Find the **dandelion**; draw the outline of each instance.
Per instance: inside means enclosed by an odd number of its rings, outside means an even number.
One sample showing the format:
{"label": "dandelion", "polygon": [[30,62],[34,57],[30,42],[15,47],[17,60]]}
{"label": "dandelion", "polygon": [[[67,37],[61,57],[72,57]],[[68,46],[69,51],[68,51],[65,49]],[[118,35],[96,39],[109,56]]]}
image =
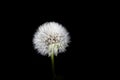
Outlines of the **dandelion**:
{"label": "dandelion", "polygon": [[34,47],[38,52],[39,53],[42,55],[49,55],[47,56],[51,57],[53,67],[54,69],[54,55],[57,56],[59,52],[60,53],[64,52],[66,51],[66,47],[68,47],[68,43],[70,42],[70,38],[69,34],[65,28],[60,24],[55,22],[47,22],[43,24],[38,28],[38,29],[34,35],[33,41]]}
{"label": "dandelion", "polygon": [[57,53],[61,53],[65,51],[66,51],[66,46],[67,48],[70,39],[69,34],[67,31],[62,25],[55,22],[47,22],[45,23],[39,27],[37,31],[34,36],[33,41],[34,47],[38,52],[39,53],[42,55],[46,55],[51,56],[53,54],[56,56],[59,54]]}

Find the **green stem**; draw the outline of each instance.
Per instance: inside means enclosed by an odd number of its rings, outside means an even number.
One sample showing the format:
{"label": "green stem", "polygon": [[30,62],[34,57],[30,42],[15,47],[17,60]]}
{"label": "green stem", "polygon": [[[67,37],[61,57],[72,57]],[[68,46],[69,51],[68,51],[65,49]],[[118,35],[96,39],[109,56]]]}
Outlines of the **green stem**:
{"label": "green stem", "polygon": [[54,56],[53,51],[52,49],[51,60],[52,64],[52,68],[53,80],[55,80],[55,74],[54,63]]}

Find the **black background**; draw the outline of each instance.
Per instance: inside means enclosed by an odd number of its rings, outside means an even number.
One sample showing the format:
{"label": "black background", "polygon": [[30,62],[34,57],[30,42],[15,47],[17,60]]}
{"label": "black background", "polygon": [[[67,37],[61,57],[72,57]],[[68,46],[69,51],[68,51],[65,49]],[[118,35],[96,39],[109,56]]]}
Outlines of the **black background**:
{"label": "black background", "polygon": [[[31,40],[32,54],[31,52],[32,58],[32,59],[31,63],[32,67],[31,69],[33,78],[39,79],[43,79],[44,78],[45,80],[49,79],[50,80],[52,78],[51,65],[51,61],[49,57],[45,56],[39,55],[36,50],[34,50],[32,42],[33,36],[37,28],[42,24],[46,22],[54,21],[59,23],[66,27],[69,33],[70,33],[71,41],[71,42],[68,47],[66,52],[58,55],[59,56],[55,57],[55,70],[57,77],[62,78],[65,80],[71,79],[84,78],[100,78],[106,76],[103,74],[106,74],[107,70],[105,66],[107,63],[106,57],[107,55],[105,51],[103,50],[107,49],[104,47],[106,46],[104,43],[105,42],[105,33],[106,29],[104,25],[105,25],[104,20],[105,22],[105,16],[103,19],[103,15],[95,14],[86,14],[82,13],[84,14],[74,16],[70,15],[65,16],[37,16],[39,15],[32,16],[31,21],[31,29],[32,31]],[[103,43],[105,45],[103,47]]]}
{"label": "black background", "polygon": [[[115,79],[119,72],[118,71],[116,67],[118,66],[119,61],[117,57],[119,53],[117,50],[119,45],[117,41],[119,37],[119,33],[118,24],[119,18],[117,14],[119,13],[118,5],[114,4],[113,2],[107,1],[108,2],[102,1],[97,2],[93,1],[78,2],[72,1],[74,2],[64,1],[59,1],[57,0],[56,2],[50,1],[50,3],[46,1],[44,2],[39,1],[38,4],[32,2],[32,3],[27,2],[27,3],[23,2],[13,3],[14,5],[11,4],[6,6],[6,5],[2,6],[3,12],[2,10],[1,21],[5,21],[1,23],[1,34],[4,36],[1,36],[1,43],[2,47],[1,48],[1,55],[0,53],[1,61],[0,65],[1,69],[1,77],[10,79],[11,78],[17,80],[21,79],[21,80],[25,79],[40,80],[52,80],[51,61],[49,57],[38,54],[36,50],[34,50],[33,44],[32,42],[34,33],[35,33],[39,26],[46,22],[54,21],[59,23],[63,25],[68,31],[70,33],[71,41],[68,48],[67,47],[67,51],[55,57],[55,72],[57,76],[58,80],[82,80],[95,79],[93,80],[113,78],[113,80]],[[62,78],[64,79],[59,79]]]}
{"label": "black background", "polygon": [[[4,25],[1,25],[1,35],[2,33],[1,39],[3,42],[1,41],[1,45],[3,45],[1,48],[1,63],[0,64],[2,76],[0,77],[7,78],[11,78],[16,80],[21,79],[44,80],[52,80],[51,62],[50,58],[46,56],[43,56],[39,54],[37,54],[37,52],[34,48],[32,43],[33,37],[34,34],[40,25],[46,22],[54,21],[59,23],[63,25],[67,29],[70,34],[71,40],[71,42],[68,47],[66,52],[63,53],[58,55],[55,59],[55,71],[58,78],[63,78],[63,80],[77,80],[82,79],[80,80],[93,79],[107,79],[112,77],[115,78],[113,75],[119,75],[114,71],[117,71],[115,65],[119,63],[116,57],[118,53],[117,50],[119,45],[116,40],[118,40],[119,36],[117,36],[119,32],[117,27],[119,27],[117,24],[119,20],[119,18],[117,15],[119,10],[118,9],[117,10],[118,6],[112,2],[99,2],[85,1],[84,3],[80,2],[56,1],[56,3],[50,1],[51,3],[47,2],[38,2],[38,4],[32,2],[32,3],[27,2],[27,3],[23,2],[14,3],[15,5],[10,4],[5,7],[2,7],[3,9],[1,17],[3,17],[2,21],[5,21],[5,23],[1,22]],[[116,50],[113,49],[116,48]]]}

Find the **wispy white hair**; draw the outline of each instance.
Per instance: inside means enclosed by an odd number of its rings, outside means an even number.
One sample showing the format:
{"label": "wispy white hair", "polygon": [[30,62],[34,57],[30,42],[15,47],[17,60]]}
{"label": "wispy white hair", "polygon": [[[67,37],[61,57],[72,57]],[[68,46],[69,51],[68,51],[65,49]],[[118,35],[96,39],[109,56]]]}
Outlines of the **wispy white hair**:
{"label": "wispy white hair", "polygon": [[38,52],[39,53],[43,55],[46,55],[51,56],[52,53],[57,56],[58,53],[62,53],[62,52],[66,51],[66,46],[67,48],[69,41],[70,43],[70,38],[69,34],[65,28],[60,24],[55,22],[47,22],[45,23],[40,26],[39,27],[35,33],[34,36],[33,41],[34,47]]}

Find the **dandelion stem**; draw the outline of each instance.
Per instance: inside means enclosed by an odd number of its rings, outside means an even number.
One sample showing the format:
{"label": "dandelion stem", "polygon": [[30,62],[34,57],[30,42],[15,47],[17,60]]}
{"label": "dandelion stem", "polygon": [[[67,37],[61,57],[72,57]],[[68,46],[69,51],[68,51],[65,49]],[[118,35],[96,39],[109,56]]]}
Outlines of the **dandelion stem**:
{"label": "dandelion stem", "polygon": [[51,59],[52,65],[52,70],[53,80],[55,80],[55,70],[54,67],[55,69],[54,64],[54,54],[52,49]]}

